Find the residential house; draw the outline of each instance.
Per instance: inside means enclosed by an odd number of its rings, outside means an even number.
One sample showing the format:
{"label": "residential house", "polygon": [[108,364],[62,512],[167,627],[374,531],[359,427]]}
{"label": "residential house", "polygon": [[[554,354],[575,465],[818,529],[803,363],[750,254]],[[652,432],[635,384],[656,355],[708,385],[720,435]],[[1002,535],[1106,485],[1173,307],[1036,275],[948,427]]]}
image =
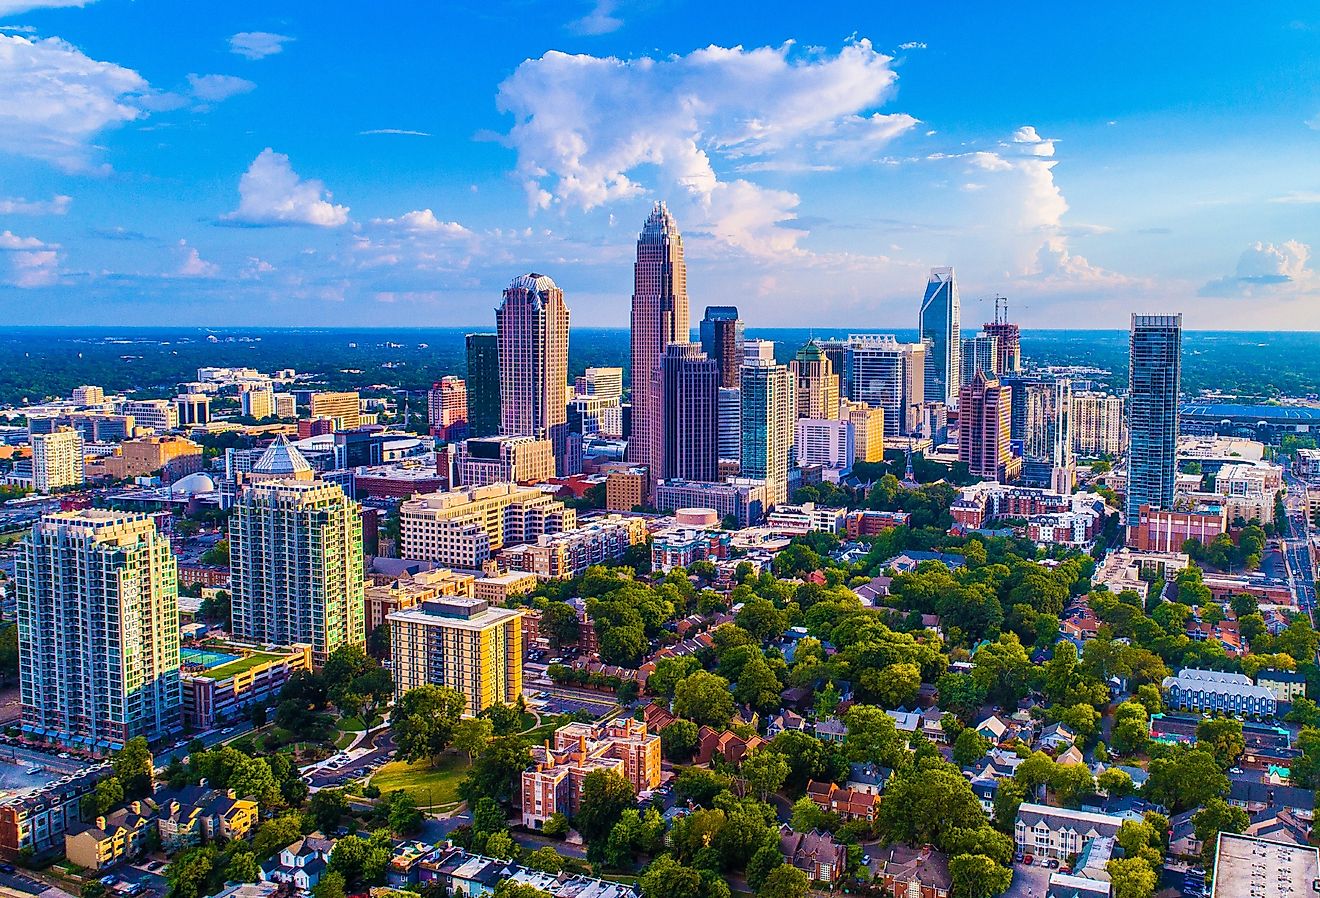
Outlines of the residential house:
{"label": "residential house", "polygon": [[1076,734],[1064,723],[1055,723],[1046,727],[1041,733],[1037,742],[1037,747],[1043,750],[1052,751],[1060,751],[1067,747],[1072,747],[1076,741]]}
{"label": "residential house", "polygon": [[834,884],[843,877],[847,866],[847,850],[845,845],[836,841],[831,834],[818,831],[800,833],[783,824],[780,830],[780,849],[789,864],[804,872],[810,881]]}
{"label": "residential house", "polygon": [[791,710],[786,709],[782,713],[775,716],[767,723],[766,737],[772,739],[779,733],[789,731],[806,732],[808,728],[807,722],[803,716]]}
{"label": "residential house", "polygon": [[900,709],[898,710],[887,710],[886,714],[892,718],[898,731],[905,734],[914,734],[920,729],[921,721],[921,715],[916,712],[911,712]]}
{"label": "residential house", "polygon": [[867,762],[852,762],[850,766],[849,772],[845,785],[847,789],[860,793],[880,796],[893,772],[890,768]]}
{"label": "residential house", "polygon": [[251,798],[239,798],[233,789],[222,792],[201,786],[190,786],[180,790],[158,790],[154,798],[162,847],[171,852],[217,839],[228,841],[247,837],[259,823],[259,804]]}
{"label": "residential house", "polygon": [[920,732],[934,743],[939,744],[944,744],[948,742],[948,737],[944,730],[942,720],[945,713],[937,706],[932,706],[922,710]]}
{"label": "residential house", "polygon": [[1243,674],[1185,668],[1175,676],[1164,677],[1161,685],[1167,696],[1166,704],[1170,707],[1193,711],[1217,711],[1271,718],[1276,713],[1278,701],[1271,689],[1256,684]]}
{"label": "residential house", "polygon": [[112,774],[113,770],[109,763],[103,763],[76,774],[63,777],[40,788],[9,799],[0,805],[0,848],[14,854],[26,848],[36,855],[56,846],[63,847],[65,833],[69,827],[82,822],[81,801],[96,788],[99,782]]}
{"label": "residential house", "polygon": [[1312,827],[1309,821],[1303,819],[1293,812],[1285,808],[1271,815],[1265,815],[1247,827],[1246,834],[1254,837],[1298,845],[1309,845]]}
{"label": "residential house", "polygon": [[694,762],[698,765],[708,765],[717,754],[730,764],[738,764],[748,755],[765,743],[764,739],[754,734],[746,739],[731,730],[717,731],[705,725],[699,731],[699,743]]}
{"label": "residential house", "polygon": [[847,788],[841,787],[834,783],[809,780],[807,787],[807,795],[821,810],[835,814],[843,821],[863,820],[871,824],[875,821],[881,801],[879,793],[857,791]]}
{"label": "residential house", "polygon": [[817,721],[815,728],[815,734],[818,739],[825,742],[835,744],[843,743],[847,736],[847,727],[839,717],[827,717]]}
{"label": "residential house", "polygon": [[98,817],[90,823],[79,823],[68,827],[64,836],[66,858],[79,866],[93,871],[102,871],[138,855],[144,851],[149,833],[155,830],[156,824],[152,810],[141,801],[133,801],[127,806]]}
{"label": "residential house", "polygon": [[262,865],[262,876],[265,881],[290,884],[300,893],[309,894],[327,871],[329,859],[334,845],[333,841],[314,833],[296,840],[281,850],[278,855]]}
{"label": "residential house", "polygon": [[947,856],[929,846],[916,849],[897,843],[884,850],[879,859],[876,878],[884,894],[904,898],[948,898],[951,892],[952,883]]}
{"label": "residential house", "polygon": [[1269,689],[1275,696],[1279,703],[1292,703],[1296,697],[1305,695],[1306,687],[1306,677],[1300,673],[1293,671],[1266,669],[1258,672],[1256,679],[1256,685]]}
{"label": "residential house", "polygon": [[422,862],[435,851],[435,846],[424,842],[414,841],[406,841],[396,846],[386,869],[387,885],[396,890],[419,884]]}
{"label": "residential house", "polygon": [[1061,860],[1080,851],[1087,840],[1100,836],[1114,837],[1122,822],[1120,818],[1106,814],[1054,807],[1033,803],[1023,803],[1019,808],[1015,826],[1015,841],[1019,851]]}
{"label": "residential house", "polygon": [[1251,780],[1237,776],[1231,776],[1228,803],[1243,808],[1253,817],[1267,811],[1271,815],[1281,810],[1288,810],[1301,819],[1309,822],[1314,819],[1315,795],[1313,791],[1290,785],[1277,785]]}

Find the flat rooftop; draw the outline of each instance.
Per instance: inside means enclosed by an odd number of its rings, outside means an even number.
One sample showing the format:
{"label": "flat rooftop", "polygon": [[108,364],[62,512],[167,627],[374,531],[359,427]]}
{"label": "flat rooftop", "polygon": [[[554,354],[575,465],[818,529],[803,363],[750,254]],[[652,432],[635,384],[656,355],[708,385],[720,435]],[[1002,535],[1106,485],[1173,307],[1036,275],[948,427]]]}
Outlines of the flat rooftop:
{"label": "flat rooftop", "polygon": [[1293,898],[1313,892],[1315,883],[1320,879],[1320,850],[1309,846],[1302,846],[1228,833],[1220,833],[1211,898]]}

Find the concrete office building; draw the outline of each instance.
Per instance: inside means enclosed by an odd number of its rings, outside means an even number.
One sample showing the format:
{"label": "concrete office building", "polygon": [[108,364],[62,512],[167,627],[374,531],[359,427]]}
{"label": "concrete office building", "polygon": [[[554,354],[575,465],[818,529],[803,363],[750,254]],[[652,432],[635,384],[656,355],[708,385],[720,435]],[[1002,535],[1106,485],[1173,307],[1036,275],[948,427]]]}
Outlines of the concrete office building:
{"label": "concrete office building", "polygon": [[49,494],[57,490],[79,486],[84,483],[85,475],[84,443],[81,435],[73,428],[60,428],[48,434],[34,433],[29,438],[32,455],[33,486],[38,493]]}
{"label": "concrete office building", "polygon": [[828,355],[814,341],[806,344],[799,350],[790,365],[796,383],[796,417],[822,419],[838,417],[840,399],[839,378]]}
{"label": "concrete office building", "polygon": [[178,410],[173,401],[161,399],[135,400],[121,402],[116,412],[122,415],[132,416],[138,427],[159,431],[176,429],[179,425]]}
{"label": "concrete office building", "polygon": [[538,489],[500,483],[467,490],[428,494],[404,501],[400,507],[402,557],[435,562],[460,569],[478,569],[496,552],[504,547],[532,541],[544,533],[556,533],[577,526],[576,512]]}
{"label": "concrete office building", "polygon": [[735,306],[707,306],[699,328],[702,351],[710,358],[716,361],[720,371],[722,388],[738,388],[740,381],[740,370],[743,358],[744,325]]}
{"label": "concrete office building", "polygon": [[970,475],[1000,482],[1016,480],[1021,470],[1021,460],[1011,454],[1009,437],[1010,417],[1010,392],[996,380],[987,380],[983,372],[977,372],[972,381],[963,386],[960,398],[958,460],[967,464]]}
{"label": "concrete office building", "polygon": [[71,396],[72,401],[83,406],[92,406],[99,405],[105,402],[105,394],[103,388],[99,386],[89,385],[85,385],[73,389]]}
{"label": "concrete office building", "polygon": [[570,311],[565,302],[563,291],[546,275],[531,273],[515,278],[503,292],[503,299],[496,312],[499,345],[498,356],[501,419],[500,434],[506,436],[525,436],[552,442],[558,472],[567,470],[567,384]]}
{"label": "concrete office building", "polygon": [[663,465],[663,432],[664,416],[660,400],[660,361],[669,343],[689,341],[690,319],[683,241],[674,219],[664,203],[656,203],[638,238],[634,274],[634,290],[631,309],[631,383],[632,427],[627,452],[627,461],[647,466],[654,473]]}
{"label": "concrete office building", "polygon": [[356,392],[320,392],[312,393],[309,400],[309,418],[327,418],[333,421],[335,430],[355,430],[362,425],[360,395]]}
{"label": "concrete office building", "polygon": [[623,394],[623,369],[619,367],[587,367],[583,374],[575,379],[575,392],[580,396],[589,396],[604,400],[621,401]]}
{"label": "concrete office building", "polygon": [[497,434],[500,427],[500,374],[498,356],[498,335],[487,333],[466,334],[466,362],[467,372],[466,385],[468,393],[469,431],[472,436],[482,437]]}
{"label": "concrete office building", "polygon": [[269,384],[246,384],[240,390],[240,407],[242,414],[260,420],[273,416],[275,412],[275,401],[273,389]]}
{"label": "concrete office building", "polygon": [[950,267],[938,267],[931,270],[921,304],[918,325],[920,340],[929,347],[925,361],[925,398],[929,401],[942,401],[952,407],[959,401],[961,381],[961,360],[960,300],[954,269]]}
{"label": "concrete office building", "polygon": [[855,334],[849,336],[848,362],[849,400],[885,410],[885,434],[904,435],[917,433],[921,425],[921,408],[926,400],[925,379],[927,347],[923,344],[902,344],[893,335]]}
{"label": "concrete office building", "polygon": [[794,386],[792,374],[788,368],[758,355],[747,358],[741,372],[741,449],[740,472],[745,477],[764,481],[769,504],[775,505],[788,500],[788,471],[795,463],[793,448],[795,411]]}
{"label": "concrete office building", "polygon": [[1315,892],[1320,881],[1320,852],[1316,847],[1221,831],[1217,836],[1217,843],[1210,898],[1294,898]]}
{"label": "concrete office building", "polygon": [[100,753],[120,749],[129,739],[141,735],[153,741],[181,731],[181,702],[177,568],[169,543],[148,516],[94,509],[54,513],[40,520],[20,547],[15,574],[23,735]]}
{"label": "concrete office building", "polygon": [[180,426],[204,425],[210,422],[210,397],[205,394],[197,393],[185,393],[177,396],[175,402]]}
{"label": "concrete office building", "polygon": [[718,478],[718,404],[720,372],[716,362],[705,355],[697,344],[675,341],[668,343],[661,357],[658,398],[660,414],[659,453],[654,457],[658,464],[652,471],[652,480],[682,479],[712,481]]}
{"label": "concrete office building", "polygon": [[841,406],[840,417],[848,419],[852,424],[855,448],[855,462],[883,462],[885,427],[885,411],[881,408],[874,408],[861,403],[849,402],[845,400]]}
{"label": "concrete office building", "polygon": [[819,465],[838,474],[850,471],[856,456],[853,425],[850,420],[841,420],[837,418],[799,418],[795,423],[796,430],[795,439],[797,462],[799,466]]}
{"label": "concrete office building", "polygon": [[555,463],[553,446],[549,440],[523,436],[502,436],[485,438],[471,438],[460,443],[454,448],[455,485],[470,488],[505,482],[526,483],[550,480],[555,474]]}
{"label": "concrete office building", "polygon": [[339,485],[313,480],[269,479],[247,484],[239,496],[229,523],[233,625],[234,636],[250,641],[283,645],[310,643],[314,664],[321,665],[339,647],[365,643],[363,536],[361,511],[356,503],[348,499]]}
{"label": "concrete office building", "polygon": [[428,394],[428,422],[430,434],[446,441],[456,441],[466,438],[468,434],[468,397],[466,381],[454,376],[445,376],[433,384]]}
{"label": "concrete office building", "polygon": [[426,599],[419,606],[388,615],[393,671],[397,697],[424,684],[453,688],[466,698],[465,716],[475,716],[495,704],[516,704],[522,692],[522,613],[515,609],[491,607],[486,600],[458,596]]}
{"label": "concrete office building", "polygon": [[1129,525],[1137,523],[1142,505],[1160,509],[1172,509],[1174,500],[1174,489],[1177,470],[1178,400],[1180,385],[1182,324],[1181,315],[1134,315],[1131,322],[1128,409],[1128,481],[1125,496],[1125,520]]}

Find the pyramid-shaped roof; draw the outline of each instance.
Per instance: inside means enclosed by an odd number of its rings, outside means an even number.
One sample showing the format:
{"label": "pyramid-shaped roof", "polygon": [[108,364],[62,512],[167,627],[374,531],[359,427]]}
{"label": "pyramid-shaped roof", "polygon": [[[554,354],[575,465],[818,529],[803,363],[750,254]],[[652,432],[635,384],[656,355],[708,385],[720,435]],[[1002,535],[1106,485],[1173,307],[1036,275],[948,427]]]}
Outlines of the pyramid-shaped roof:
{"label": "pyramid-shaped roof", "polygon": [[253,466],[252,473],[272,477],[295,477],[300,474],[311,474],[312,468],[303,455],[281,434]]}

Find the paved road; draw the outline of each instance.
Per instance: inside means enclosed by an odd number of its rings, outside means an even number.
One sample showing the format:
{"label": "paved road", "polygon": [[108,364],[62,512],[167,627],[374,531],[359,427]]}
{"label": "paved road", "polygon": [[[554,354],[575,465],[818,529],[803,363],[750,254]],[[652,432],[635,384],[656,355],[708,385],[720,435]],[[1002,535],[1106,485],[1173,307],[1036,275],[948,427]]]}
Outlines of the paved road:
{"label": "paved road", "polygon": [[1289,535],[1281,542],[1289,577],[1300,609],[1312,617],[1313,623],[1317,597],[1316,589],[1314,559],[1312,555],[1309,523],[1306,516],[1306,486],[1288,471],[1286,475],[1287,493],[1285,503],[1287,511]]}
{"label": "paved road", "polygon": [[1004,898],[1043,898],[1047,895],[1049,877],[1052,871],[1047,869],[1036,866],[1028,867],[1020,863],[1014,863],[1012,868],[1013,874],[1012,883],[1008,891],[1004,893]]}
{"label": "paved road", "polygon": [[203,744],[208,749],[227,742],[235,740],[253,731],[254,727],[250,721],[242,721],[197,737],[189,737],[182,746],[172,749],[157,751],[154,756],[158,769],[162,769],[169,764],[170,760],[176,756],[182,760],[188,756],[188,746],[195,738],[199,738]]}

